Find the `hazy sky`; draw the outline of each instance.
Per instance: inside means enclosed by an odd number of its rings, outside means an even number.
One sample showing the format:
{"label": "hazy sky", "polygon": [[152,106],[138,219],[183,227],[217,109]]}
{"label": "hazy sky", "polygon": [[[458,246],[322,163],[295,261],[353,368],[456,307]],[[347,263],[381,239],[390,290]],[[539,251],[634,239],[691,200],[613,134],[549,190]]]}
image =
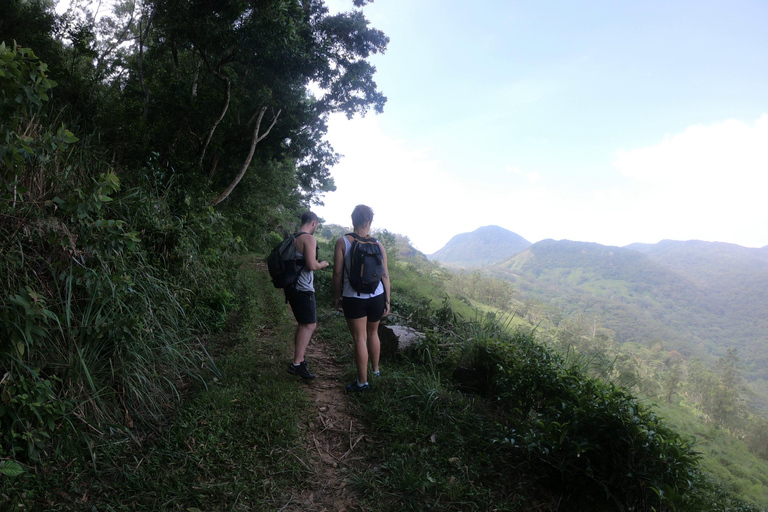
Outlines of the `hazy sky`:
{"label": "hazy sky", "polygon": [[[423,253],[435,252],[454,235],[493,223],[535,242],[549,237],[621,246],[636,242],[654,243],[663,239],[723,241],[756,248],[768,243],[768,1],[625,1],[379,0],[363,9],[371,24],[392,38],[387,52],[370,60],[377,66],[377,83],[388,99],[384,114],[349,121],[343,116],[332,118],[328,138],[344,159],[333,171],[338,191],[325,195],[325,206],[314,208],[327,222],[349,225],[351,209],[360,202],[375,210],[374,226],[406,235]],[[331,9],[351,10],[352,0],[327,1]]]}

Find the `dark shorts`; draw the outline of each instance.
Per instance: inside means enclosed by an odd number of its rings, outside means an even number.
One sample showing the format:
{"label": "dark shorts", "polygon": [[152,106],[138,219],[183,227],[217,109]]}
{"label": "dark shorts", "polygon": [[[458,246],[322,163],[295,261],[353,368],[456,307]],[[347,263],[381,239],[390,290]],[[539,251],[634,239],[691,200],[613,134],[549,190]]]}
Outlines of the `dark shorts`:
{"label": "dark shorts", "polygon": [[317,323],[315,292],[297,290],[291,287],[285,287],[285,294],[293,312],[296,320],[300,324],[312,324]]}
{"label": "dark shorts", "polygon": [[386,304],[386,293],[370,298],[342,297],[342,307],[345,317],[349,319],[357,319],[367,316],[368,322],[377,322],[381,320]]}

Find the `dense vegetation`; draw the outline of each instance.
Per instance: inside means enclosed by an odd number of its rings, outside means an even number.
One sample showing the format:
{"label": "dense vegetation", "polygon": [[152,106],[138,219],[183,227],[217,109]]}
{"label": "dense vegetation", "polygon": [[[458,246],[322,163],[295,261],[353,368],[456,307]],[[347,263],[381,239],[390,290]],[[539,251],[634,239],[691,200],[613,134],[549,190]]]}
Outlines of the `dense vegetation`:
{"label": "dense vegetation", "polygon": [[2,363],[0,422],[2,463],[9,474],[19,472],[17,461],[37,463],[77,443],[89,446],[110,432],[156,431],[188,386],[216,369],[204,346],[207,336],[220,330],[238,299],[232,290],[230,257],[246,248],[259,248],[273,231],[292,224],[295,213],[333,187],[329,168],[338,158],[323,137],[328,113],[381,111],[385,100],[373,81],[373,68],[365,58],[386,48],[387,37],[370,27],[360,10],[331,16],[321,1],[206,2],[116,1],[114,12],[102,17],[76,6],[60,16],[46,0],[13,0],[0,3],[0,285],[0,332]]}
{"label": "dense vegetation", "polygon": [[[743,278],[728,280],[725,276],[759,275],[765,263],[765,250],[698,242],[666,242],[633,250],[583,243],[550,240],[538,243],[503,264],[451,275],[446,288],[453,293],[477,287],[486,292],[470,296],[475,305],[516,315],[514,324],[537,328],[537,338],[562,354],[588,362],[588,373],[623,386],[648,401],[657,402],[679,430],[695,436],[704,455],[704,465],[742,494],[763,503],[768,492],[764,475],[768,470],[764,387],[760,387],[761,358],[755,355],[765,351],[748,335],[755,326],[742,324],[741,313],[751,310],[757,325],[763,320],[757,312],[762,306],[761,277],[753,278],[756,287]],[[502,283],[511,288],[511,298],[501,307],[489,291],[499,289]],[[719,296],[739,296],[729,308],[720,303]],[[686,350],[691,332],[699,336],[695,350]],[[729,337],[716,327],[727,322]],[[652,259],[645,254],[662,253]]]}
{"label": "dense vegetation", "polygon": [[[388,361],[382,392],[360,400],[361,411],[382,440],[371,453],[375,464],[357,477],[374,510],[421,510],[435,507],[445,510],[485,510],[490,502],[499,510],[672,510],[758,510],[749,502],[765,506],[765,462],[728,447],[728,433],[699,421],[696,415],[664,407],[688,432],[720,438],[704,455],[710,469],[713,456],[725,464],[744,468],[741,479],[718,473],[723,467],[702,471],[693,435],[683,436],[661,419],[657,407],[637,398],[607,378],[594,378],[595,370],[601,369],[592,355],[558,351],[539,342],[548,339],[543,333],[533,333],[533,325],[493,307],[479,314],[480,302],[463,297],[438,301],[458,280],[465,284],[468,276],[449,272],[421,258],[398,257],[391,271],[399,323],[405,321],[426,333],[425,341],[416,351],[395,363]],[[348,349],[341,334],[344,326],[325,326],[322,335],[339,344],[340,358]],[[474,274],[479,289],[494,280]],[[714,482],[723,481],[730,493],[717,487]]]}
{"label": "dense vegetation", "polygon": [[[764,412],[768,409],[767,353],[762,340],[768,326],[764,310],[767,306],[768,248],[755,249],[720,243],[693,241],[664,241],[658,244],[636,244],[623,248],[582,242],[545,240],[520,250],[498,255],[499,262],[477,268],[472,249],[491,242],[476,244],[478,237],[500,238],[499,232],[484,234],[482,228],[476,231],[473,240],[456,237],[452,249],[460,258],[452,264],[469,268],[480,276],[500,278],[513,284],[520,293],[519,301],[526,303],[523,309],[516,307],[515,311],[535,316],[545,329],[558,326],[564,318],[586,315],[601,325],[603,334],[619,344],[634,343],[650,347],[659,343],[686,356],[700,358],[710,367],[730,349],[737,349],[744,362],[743,375],[752,392],[748,398],[752,406]],[[507,232],[505,239],[515,234]]]}
{"label": "dense vegetation", "polygon": [[[287,348],[279,342],[291,329],[279,296],[245,253],[261,253],[294,224],[295,214],[334,187],[329,170],[338,157],[323,139],[328,113],[380,111],[385,103],[366,57],[386,49],[387,37],[370,26],[360,10],[331,16],[320,0],[194,1],[181,3],[155,0],[117,2],[114,14],[100,17],[76,9],[57,16],[44,0],[11,0],[0,4],[0,351],[3,360],[0,384],[0,504],[18,509],[103,510],[277,509],[307,467],[295,456],[305,415],[302,395],[273,363]],[[379,233],[391,253],[394,317],[426,332],[425,342],[411,355],[391,364],[381,389],[356,402],[377,440],[353,478],[368,510],[413,509],[498,510],[699,510],[704,506],[725,510],[752,510],[759,496],[740,502],[738,488],[714,485],[700,469],[694,445],[627,390],[593,373],[615,367],[592,365],[540,343],[568,345],[565,321],[539,335],[526,315],[505,323],[502,313],[521,303],[510,285],[477,273],[455,275],[417,255],[401,235]],[[689,371],[727,394],[738,387],[737,355],[729,354],[717,374]],[[342,344],[343,320],[329,317],[320,334]],[[318,298],[329,305],[329,273],[318,277]],[[332,238],[340,233],[330,226],[320,232]]]}

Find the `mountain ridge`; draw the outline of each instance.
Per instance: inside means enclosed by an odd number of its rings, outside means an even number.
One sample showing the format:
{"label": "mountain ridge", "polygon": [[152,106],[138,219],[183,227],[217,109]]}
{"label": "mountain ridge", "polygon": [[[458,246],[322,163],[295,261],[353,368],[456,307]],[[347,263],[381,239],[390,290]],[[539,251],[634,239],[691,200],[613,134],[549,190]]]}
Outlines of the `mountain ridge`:
{"label": "mountain ridge", "polygon": [[[546,239],[524,247],[511,247],[503,260],[499,247],[494,261],[478,265],[476,256],[472,261],[452,260],[452,266],[475,268],[486,274],[512,282],[518,289],[522,300],[534,300],[548,307],[554,307],[568,315],[580,312],[598,315],[606,328],[614,331],[618,342],[659,343],[688,355],[710,360],[723,354],[727,348],[737,348],[745,363],[745,371],[751,378],[765,381],[768,388],[768,349],[765,344],[768,327],[768,248],[749,248],[721,242],[663,240],[656,244],[632,244],[623,247],[602,245],[594,242]],[[479,244],[477,229],[474,237],[453,237],[453,255],[468,254],[483,246],[461,247],[460,243]],[[430,259],[440,260],[439,250]]]}
{"label": "mountain ridge", "polygon": [[489,225],[478,228],[471,232],[458,234],[453,237],[439,250],[427,256],[430,260],[435,260],[448,265],[463,267],[478,267],[502,261],[508,258],[510,254],[515,254],[529,247],[531,243],[516,233],[495,225]]}

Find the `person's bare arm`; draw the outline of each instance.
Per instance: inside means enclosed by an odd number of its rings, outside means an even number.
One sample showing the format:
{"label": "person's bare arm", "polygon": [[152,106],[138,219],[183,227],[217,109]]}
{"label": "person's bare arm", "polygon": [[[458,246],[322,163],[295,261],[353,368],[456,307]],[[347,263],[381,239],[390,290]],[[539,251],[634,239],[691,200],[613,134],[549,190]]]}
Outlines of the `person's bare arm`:
{"label": "person's bare arm", "polygon": [[298,250],[304,255],[305,267],[307,270],[314,271],[323,269],[329,266],[329,262],[325,261],[318,261],[316,257],[317,251],[317,241],[313,235],[307,234],[299,236],[296,240],[296,245]]}
{"label": "person's bare arm", "polygon": [[343,281],[344,261],[344,240],[340,237],[336,243],[334,251],[333,285],[334,301],[334,309],[340,310]]}
{"label": "person's bare arm", "polygon": [[383,315],[385,317],[390,313],[391,305],[390,307],[391,297],[391,290],[386,251],[383,245],[379,242],[383,258],[384,272],[382,276],[382,282],[384,286],[386,301],[385,307]]}

